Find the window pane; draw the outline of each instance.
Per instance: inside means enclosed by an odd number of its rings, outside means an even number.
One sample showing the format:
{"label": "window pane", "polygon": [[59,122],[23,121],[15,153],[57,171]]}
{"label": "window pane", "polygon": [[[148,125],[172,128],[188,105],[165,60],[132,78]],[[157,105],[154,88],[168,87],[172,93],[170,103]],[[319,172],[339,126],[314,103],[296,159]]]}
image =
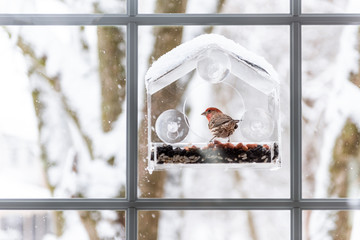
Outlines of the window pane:
{"label": "window pane", "polygon": [[1,162],[0,173],[0,197],[4,198],[83,197],[106,197],[116,198],[125,196],[126,119],[125,112],[125,27],[55,27],[0,27],[0,60],[2,68],[0,72],[0,155]]}
{"label": "window pane", "polygon": [[[289,198],[289,133],[289,28],[284,26],[219,26],[215,27],[193,26],[180,27],[140,27],[139,35],[139,177],[140,197],[151,198],[158,197],[173,198]],[[203,47],[202,43],[212,46],[222,46],[226,51],[214,50],[216,57],[228,59],[231,70],[223,82],[215,83],[203,80],[194,68],[199,58],[196,46]],[[212,137],[206,118],[200,114],[207,108],[215,105],[235,119],[243,119],[238,128],[231,137],[231,144],[210,146],[209,141]],[[266,94],[273,89],[275,82],[257,82],[256,70],[247,64],[245,68],[232,56],[259,59],[256,54],[260,55],[273,65],[279,76],[279,89],[280,100],[269,101],[273,98]],[[177,51],[178,57],[168,56],[150,73],[165,76],[154,81],[145,89],[145,74],[151,63],[180,44],[192,40],[194,41]],[[170,108],[170,114],[180,114],[177,119],[181,120],[180,128],[173,132],[180,138],[171,139],[173,133],[163,135],[161,131],[171,130],[171,126],[164,127],[159,119],[167,115]],[[253,122],[247,118],[247,114],[258,110],[262,113],[253,120],[261,120],[258,135],[246,132],[246,123]],[[278,159],[277,151],[278,142],[282,163],[282,167],[276,171],[252,168],[261,167],[274,167],[272,159]],[[234,51],[246,51],[232,40],[250,50],[241,56],[235,55],[225,55]],[[186,155],[191,146],[195,146],[195,151],[199,156]],[[194,38],[205,32],[213,32],[219,35],[201,36],[201,40]],[[249,151],[237,146],[244,145],[252,143]],[[161,151],[167,151],[168,147],[172,148],[161,158]],[[169,85],[164,79],[171,79],[175,81]],[[225,144],[228,138],[217,138]],[[155,172],[149,173],[152,165],[155,165]],[[219,153],[228,145],[230,150]],[[148,125],[148,110],[152,119]],[[176,65],[178,60],[185,59],[180,65]],[[280,108],[273,103],[281,101]],[[281,122],[281,126],[276,125]],[[162,74],[163,69],[166,73]]]}
{"label": "window pane", "polygon": [[226,0],[228,1],[220,0],[172,0],[168,1],[160,0],[139,0],[139,12],[142,13],[209,13],[289,13],[289,9],[290,3],[288,0],[278,0],[270,2],[266,0],[247,1],[241,0]]}
{"label": "window pane", "polygon": [[302,0],[302,11],[305,13],[360,13],[360,2],[356,0],[306,0]]}
{"label": "window pane", "polygon": [[9,1],[5,0],[0,0],[0,13],[41,13],[54,14],[89,13],[126,13],[126,0],[109,0],[105,1],[95,0],[33,0],[13,0]]}
{"label": "window pane", "polygon": [[358,104],[360,100],[359,61],[359,26],[307,26],[303,29],[302,68],[302,89],[303,99],[302,103],[303,119],[302,151],[303,155],[303,197],[308,198],[344,198],[348,197],[359,198],[360,140],[360,118]]}
{"label": "window pane", "polygon": [[360,239],[360,230],[359,226],[360,222],[360,210],[342,211],[328,210],[324,211],[318,210],[307,211],[303,211],[303,228],[302,232],[303,234],[302,239],[312,240],[323,239]]}
{"label": "window pane", "polygon": [[164,240],[168,239],[191,240],[204,240],[227,239],[231,240],[240,239],[245,240],[249,239],[268,240],[274,239],[279,240],[284,239],[290,239],[290,211],[192,211],[186,210],[184,211],[140,211],[138,214],[138,240],[153,239]]}
{"label": "window pane", "polygon": [[40,210],[28,211],[0,211],[0,239],[27,239],[31,240],[40,239],[46,240],[51,239],[60,239],[65,240],[70,239],[125,239],[125,211],[50,211]]}

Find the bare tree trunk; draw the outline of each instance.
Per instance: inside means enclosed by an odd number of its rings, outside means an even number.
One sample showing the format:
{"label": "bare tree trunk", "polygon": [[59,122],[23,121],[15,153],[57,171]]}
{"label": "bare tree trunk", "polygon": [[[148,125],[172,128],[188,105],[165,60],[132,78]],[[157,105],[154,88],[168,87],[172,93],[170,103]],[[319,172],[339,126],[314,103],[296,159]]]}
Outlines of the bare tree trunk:
{"label": "bare tree trunk", "polygon": [[[161,198],[163,195],[163,189],[166,176],[166,172],[158,172],[156,171],[151,175],[145,170],[146,166],[147,146],[147,120],[143,119],[139,128],[139,185],[141,192],[141,197],[152,198]],[[181,44],[183,29],[182,27],[156,27],[154,30],[154,34],[156,38],[153,51],[149,60],[150,64],[164,54],[177,46]],[[157,240],[158,232],[159,211],[146,211],[139,214],[139,223],[138,240]],[[162,112],[170,108],[175,108],[179,103],[180,98],[175,98],[171,99],[167,98],[167,102],[160,101],[167,94],[161,90],[153,95],[152,107],[153,113],[156,116]],[[175,13],[180,13],[185,12],[187,1],[185,0],[170,0],[157,0],[156,11],[158,13],[164,12]],[[177,85],[173,84],[167,88],[175,90]],[[145,116],[147,112],[147,106],[146,105],[143,110]],[[152,118],[152,126],[155,121],[151,116],[146,116]]]}
{"label": "bare tree trunk", "polygon": [[[186,10],[187,0],[157,0],[156,5],[155,13],[184,13]],[[181,42],[181,39],[180,40]]]}
{"label": "bare tree trunk", "polygon": [[251,211],[247,211],[247,216],[248,224],[250,235],[252,240],[258,240],[257,233],[257,229],[255,224],[253,215]]}
{"label": "bare tree trunk", "polygon": [[[106,26],[102,27],[97,27],[98,51],[99,63],[99,74],[101,86],[101,100],[102,122],[102,127],[104,132],[110,132],[113,128],[114,123],[123,112],[123,106],[126,95],[126,75],[124,63],[125,63],[125,38],[122,29],[115,27]],[[97,221],[93,220],[89,214],[81,214],[82,221],[91,239],[95,240],[99,239],[96,229]],[[124,212],[118,212],[115,222],[125,226],[125,216]],[[115,156],[112,156],[105,161],[110,165],[114,165]],[[125,197],[125,193],[124,189],[119,189],[119,196],[113,196],[116,197]]]}
{"label": "bare tree trunk", "polygon": [[[333,160],[330,166],[330,182],[332,183],[328,190],[330,196],[335,196],[341,198],[345,198],[349,197],[349,192],[354,182],[360,183],[360,179],[351,179],[349,170],[353,166],[354,170],[360,168],[360,132],[357,126],[352,121],[348,119],[340,135],[336,141],[333,151]],[[337,214],[337,218],[335,222],[335,228],[330,232],[334,240],[346,239],[350,239],[351,235],[352,225],[351,227],[350,215],[348,211],[339,211]],[[350,73],[350,81],[360,87],[360,73]],[[360,55],[360,27],[358,33],[358,51]],[[356,176],[360,173],[359,169]],[[360,68],[360,61],[359,66]]]}
{"label": "bare tree trunk", "polygon": [[113,124],[122,112],[122,107],[125,97],[125,82],[126,84],[125,75],[125,68],[123,62],[125,57],[124,36],[123,32],[118,27],[106,27],[97,27],[98,43],[99,69],[99,74],[101,82],[102,104],[102,127],[105,132],[109,132],[112,128]]}
{"label": "bare tree trunk", "polygon": [[[355,124],[348,120],[345,125],[343,129],[341,134],[337,140],[333,152],[333,161],[330,166],[331,185],[329,189],[329,195],[344,198],[348,197],[348,193],[350,189],[351,181],[352,181],[349,175],[349,170],[353,162],[359,162],[360,150],[360,133],[357,128]],[[337,214],[337,218],[335,222],[335,228],[330,232],[334,240],[346,239],[350,239],[351,230],[352,226],[350,224],[348,211],[339,211]]]}
{"label": "bare tree trunk", "polygon": [[[86,230],[90,240],[98,240],[100,239],[97,232],[96,228],[97,220],[94,220],[92,216],[93,212],[89,211],[78,211],[80,218]],[[99,214],[101,213],[96,213]]]}

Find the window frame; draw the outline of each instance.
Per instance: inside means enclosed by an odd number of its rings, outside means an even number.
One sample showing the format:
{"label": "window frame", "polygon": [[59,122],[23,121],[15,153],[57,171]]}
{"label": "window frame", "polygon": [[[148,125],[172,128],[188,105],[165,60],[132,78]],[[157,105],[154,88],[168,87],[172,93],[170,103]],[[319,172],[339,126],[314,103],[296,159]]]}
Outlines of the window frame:
{"label": "window frame", "polygon": [[[289,0],[290,10],[289,14],[150,14],[138,14],[137,0],[127,0],[127,14],[0,14],[0,25],[80,25],[87,26],[110,25],[123,25],[127,27],[126,33],[127,37],[127,93],[126,97],[127,105],[127,154],[127,168],[126,199],[0,199],[0,210],[126,210],[126,239],[137,239],[138,211],[143,210],[286,210],[291,212],[291,240],[298,240],[302,239],[302,210],[341,210],[360,209],[360,199],[302,199],[302,164],[301,160],[302,148],[302,118],[301,105],[302,99],[301,90],[302,86],[301,81],[301,33],[303,25],[360,25],[360,14],[302,14],[301,9],[301,0]],[[138,53],[138,27],[144,25],[281,25],[290,27],[290,109],[290,147],[291,151],[290,164],[290,198],[281,199],[139,199],[137,190],[138,182],[138,138]]]}

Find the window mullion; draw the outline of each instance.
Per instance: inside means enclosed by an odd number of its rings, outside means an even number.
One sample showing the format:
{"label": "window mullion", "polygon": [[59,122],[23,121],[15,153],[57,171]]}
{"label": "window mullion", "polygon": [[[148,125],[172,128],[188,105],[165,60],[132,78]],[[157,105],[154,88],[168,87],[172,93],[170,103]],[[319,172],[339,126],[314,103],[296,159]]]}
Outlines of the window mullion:
{"label": "window mullion", "polygon": [[[291,24],[291,69],[290,92],[290,101],[291,107],[290,112],[291,124],[290,128],[291,134],[291,168],[290,172],[291,184],[291,198],[294,203],[299,202],[301,207],[302,193],[302,189],[301,148],[302,150],[301,141],[301,102],[301,37],[301,25],[298,21]],[[291,239],[296,240],[301,239],[301,208],[296,207],[291,210],[292,215],[291,220]]]}
{"label": "window mullion", "polygon": [[127,134],[127,194],[128,192],[127,198],[130,202],[134,202],[137,198],[137,133],[138,129],[137,122],[137,108],[138,102],[137,95],[138,97],[137,80],[137,25],[134,23],[128,23],[127,40]]}
{"label": "window mullion", "polygon": [[[138,166],[137,161],[138,143],[137,135],[138,137],[138,122],[137,118],[138,108],[138,79],[137,75],[138,63],[138,31],[137,33],[138,28],[137,24],[133,22],[129,22],[127,25],[127,95],[127,129],[126,133],[127,143],[127,185],[126,189],[127,193],[127,199],[131,204],[135,204],[137,197],[137,171]],[[134,206],[127,208],[126,217],[126,239],[137,239],[137,210]],[[137,15],[137,0],[128,0],[127,5],[127,12],[128,16],[133,16]]]}
{"label": "window mullion", "polygon": [[302,238],[302,212],[301,208],[297,207],[296,207],[291,210],[291,239],[294,240],[301,240]]}
{"label": "window mullion", "polygon": [[137,218],[137,209],[133,207],[129,207],[126,213],[126,239],[132,240],[136,240],[137,238],[137,225],[138,227]]}
{"label": "window mullion", "polygon": [[127,0],[127,14],[130,16],[134,16],[138,14],[138,0]]}
{"label": "window mullion", "polygon": [[302,5],[301,0],[290,0],[290,11],[291,15],[296,16],[302,15],[301,14],[301,7]]}
{"label": "window mullion", "polygon": [[297,201],[301,201],[301,148],[302,150],[301,141],[301,84],[301,27],[300,23],[293,23],[291,26],[291,78],[290,87],[291,121],[291,188],[291,196],[292,200]]}

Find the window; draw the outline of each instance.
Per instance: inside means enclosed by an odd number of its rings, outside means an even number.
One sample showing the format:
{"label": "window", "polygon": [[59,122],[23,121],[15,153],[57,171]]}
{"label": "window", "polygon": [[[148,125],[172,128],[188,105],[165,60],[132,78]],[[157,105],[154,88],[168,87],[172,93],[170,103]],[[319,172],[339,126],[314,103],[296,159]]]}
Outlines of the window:
{"label": "window", "polygon": [[[360,117],[357,103],[360,98],[359,62],[360,56],[360,13],[358,1],[262,0],[251,1],[219,0],[206,1],[188,0],[51,1],[14,1],[10,4],[0,0],[0,239],[75,239],[174,239],[246,239],[319,239],[330,238],[359,239],[359,232],[355,227],[359,220]],[[148,144],[146,134],[147,104],[144,75],[151,65],[162,55],[183,43],[205,33],[216,33],[227,37],[263,57],[272,64],[280,78],[281,157],[282,165],[278,170],[244,168],[235,170],[222,167],[208,168],[176,168],[148,173],[146,156]],[[188,85],[180,97],[197,95]],[[174,95],[165,95],[167,99],[174,105]],[[191,78],[193,72],[188,72],[187,78]]]}

